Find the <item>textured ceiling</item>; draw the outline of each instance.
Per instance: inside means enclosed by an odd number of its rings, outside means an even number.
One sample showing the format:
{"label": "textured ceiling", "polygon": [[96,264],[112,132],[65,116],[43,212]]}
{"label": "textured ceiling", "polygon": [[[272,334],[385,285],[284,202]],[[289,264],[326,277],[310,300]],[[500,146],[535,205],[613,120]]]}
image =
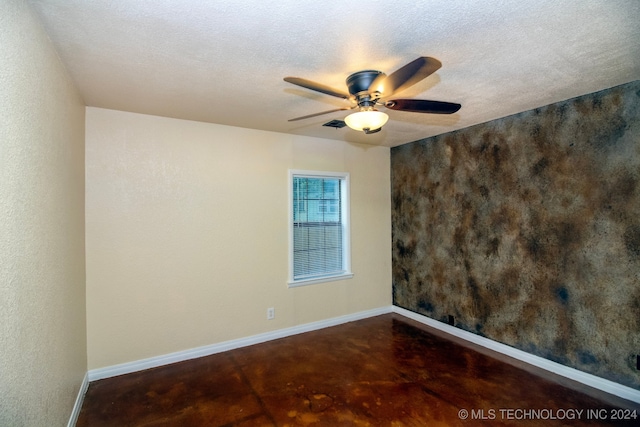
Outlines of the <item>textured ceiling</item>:
{"label": "textured ceiling", "polygon": [[[127,111],[354,142],[394,146],[640,79],[640,0],[499,0],[491,1],[443,0],[392,2],[385,0],[354,1],[248,0],[207,1],[203,0],[29,0],[80,90],[87,105]],[[348,112],[338,112],[291,123],[288,119],[350,105],[346,101],[307,90],[282,81],[285,76],[302,77],[346,91],[344,80],[351,73],[369,68],[389,73],[420,56],[433,56],[444,64],[439,71],[396,96],[462,103],[462,109],[454,115],[421,114],[386,110],[391,119],[380,133],[368,135],[345,128],[335,129],[320,126],[333,119],[343,119]]]}

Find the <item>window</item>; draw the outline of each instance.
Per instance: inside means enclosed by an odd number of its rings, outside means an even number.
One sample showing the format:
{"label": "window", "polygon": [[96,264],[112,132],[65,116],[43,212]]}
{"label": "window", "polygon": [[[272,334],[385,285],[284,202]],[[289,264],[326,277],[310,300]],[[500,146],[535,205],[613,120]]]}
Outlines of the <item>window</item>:
{"label": "window", "polygon": [[291,170],[289,182],[290,199],[289,286],[297,286],[353,277],[350,270],[349,223],[349,173],[303,171]]}

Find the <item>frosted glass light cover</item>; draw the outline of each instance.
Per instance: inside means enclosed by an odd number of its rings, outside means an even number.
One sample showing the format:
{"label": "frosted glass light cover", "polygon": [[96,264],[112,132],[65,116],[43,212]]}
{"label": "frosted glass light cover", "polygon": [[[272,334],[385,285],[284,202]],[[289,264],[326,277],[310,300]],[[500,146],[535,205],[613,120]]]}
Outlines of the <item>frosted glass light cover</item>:
{"label": "frosted glass light cover", "polygon": [[345,119],[346,124],[351,128],[358,131],[362,131],[364,129],[375,130],[381,128],[388,120],[389,116],[385,113],[373,110],[368,111],[362,111],[350,114]]}

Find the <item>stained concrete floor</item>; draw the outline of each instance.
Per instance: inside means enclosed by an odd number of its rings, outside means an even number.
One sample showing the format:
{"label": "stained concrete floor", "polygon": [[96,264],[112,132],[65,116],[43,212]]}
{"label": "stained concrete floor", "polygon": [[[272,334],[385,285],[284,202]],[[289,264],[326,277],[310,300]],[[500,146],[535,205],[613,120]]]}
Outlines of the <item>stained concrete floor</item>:
{"label": "stained concrete floor", "polygon": [[[388,314],[179,363],[121,376],[92,382],[87,391],[77,426],[347,426],[565,426],[640,425],[640,406],[588,388],[456,339],[396,314]],[[634,410],[639,419],[612,420],[612,416],[633,416]]]}

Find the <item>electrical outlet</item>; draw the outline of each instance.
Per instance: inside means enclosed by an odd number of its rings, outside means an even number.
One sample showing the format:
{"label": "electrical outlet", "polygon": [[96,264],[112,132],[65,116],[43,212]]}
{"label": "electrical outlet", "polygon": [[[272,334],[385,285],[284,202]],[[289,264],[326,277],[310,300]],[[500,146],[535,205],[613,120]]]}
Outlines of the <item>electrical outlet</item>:
{"label": "electrical outlet", "polygon": [[271,320],[275,318],[275,309],[272,307],[267,309],[267,320]]}

